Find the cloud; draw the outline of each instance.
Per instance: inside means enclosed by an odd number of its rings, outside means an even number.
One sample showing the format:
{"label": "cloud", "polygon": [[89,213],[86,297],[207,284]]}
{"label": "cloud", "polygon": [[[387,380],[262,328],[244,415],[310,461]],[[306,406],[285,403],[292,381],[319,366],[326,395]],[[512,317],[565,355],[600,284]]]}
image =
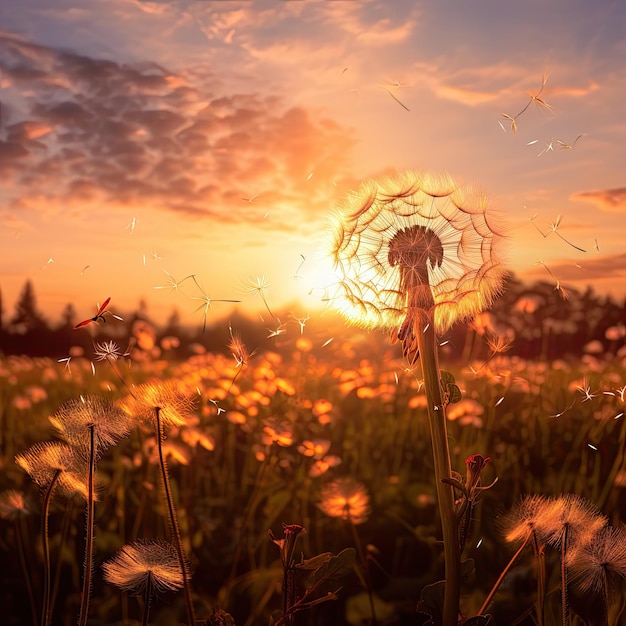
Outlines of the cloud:
{"label": "cloud", "polygon": [[[0,171],[11,176],[12,183],[4,194],[9,206],[31,209],[71,207],[89,202],[115,206],[151,206],[194,218],[204,217],[227,223],[264,223],[262,217],[270,206],[293,219],[299,215],[314,218],[325,213],[336,182],[347,175],[355,141],[352,132],[315,110],[299,106],[287,106],[277,96],[248,93],[215,93],[220,87],[206,71],[198,81],[193,72],[172,72],[152,62],[132,65],[86,56],[35,44],[9,33],[0,33],[0,67],[4,78],[11,119],[0,138]],[[244,200],[258,194],[258,203]]]}
{"label": "cloud", "polygon": [[626,187],[619,187],[602,190],[595,190],[579,192],[575,193],[570,196],[570,200],[578,200],[592,203],[598,208],[605,211],[621,213],[626,211]]}

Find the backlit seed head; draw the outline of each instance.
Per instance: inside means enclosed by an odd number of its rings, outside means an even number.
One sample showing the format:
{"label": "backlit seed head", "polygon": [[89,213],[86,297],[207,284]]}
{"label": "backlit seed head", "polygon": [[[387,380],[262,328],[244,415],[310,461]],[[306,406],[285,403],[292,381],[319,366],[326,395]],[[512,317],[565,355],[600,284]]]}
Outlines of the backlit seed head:
{"label": "backlit seed head", "polygon": [[432,312],[436,330],[441,333],[458,320],[470,319],[489,306],[502,289],[505,273],[501,249],[505,237],[488,207],[486,195],[469,187],[461,187],[449,177],[407,171],[393,173],[381,178],[365,182],[355,191],[345,197],[331,217],[330,248],[338,281],[328,294],[330,304],[355,323],[367,327],[397,328],[418,309]]}

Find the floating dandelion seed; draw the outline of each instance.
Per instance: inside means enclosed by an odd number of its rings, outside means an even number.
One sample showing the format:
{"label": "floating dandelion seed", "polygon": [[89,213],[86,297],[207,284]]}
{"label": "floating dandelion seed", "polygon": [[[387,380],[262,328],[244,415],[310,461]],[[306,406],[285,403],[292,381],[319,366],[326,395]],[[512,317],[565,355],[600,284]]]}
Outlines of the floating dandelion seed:
{"label": "floating dandelion seed", "polygon": [[537,103],[541,107],[543,107],[550,111],[554,109],[543,99],[539,97],[543,91],[547,82],[547,76],[545,73],[542,78],[542,82],[539,90],[535,94],[531,94],[528,102],[518,114],[512,116],[503,113],[502,118],[510,122],[512,132],[515,134],[517,130],[517,120],[529,107],[533,102]]}
{"label": "floating dandelion seed", "polygon": [[306,323],[310,318],[309,314],[307,316],[303,318],[299,318],[293,315],[289,315],[295,322],[299,324],[300,328],[300,332],[301,336],[303,334]]}
{"label": "floating dandelion seed", "polygon": [[167,277],[165,285],[160,285],[152,287],[155,289],[169,289],[173,291],[179,292],[179,286],[188,279],[194,277],[194,275],[189,275],[184,278],[180,280],[176,280],[167,270],[162,270]]}
{"label": "floating dandelion seed", "polygon": [[544,267],[549,274],[555,281],[555,285],[554,290],[559,292],[563,300],[567,300],[569,298],[569,294],[565,288],[561,285],[559,279],[555,275],[545,263],[545,262],[541,260],[537,260],[535,265],[540,265]]}
{"label": "floating dandelion seed", "polygon": [[200,305],[194,312],[201,310],[203,310],[203,333],[206,329],[206,324],[208,311],[211,307],[212,302],[226,302],[235,303],[240,302],[240,300],[222,299],[211,299],[201,286],[196,279],[194,275],[190,275],[192,279],[200,291],[203,297],[192,297],[192,299],[197,300],[202,300],[204,304]]}
{"label": "floating dandelion seed", "polygon": [[579,134],[572,143],[573,144],[568,144],[559,140],[556,141],[560,144],[562,150],[567,149],[573,149],[577,142],[584,136],[583,134]]}
{"label": "floating dandelion seed", "polygon": [[397,98],[389,89],[385,89],[385,90],[400,106],[408,112],[410,112],[410,109]]}
{"label": "floating dandelion seed", "polygon": [[279,319],[278,320],[279,324],[278,324],[277,328],[273,330],[268,328],[269,333],[266,338],[272,338],[280,335],[286,332],[286,323],[281,323]]}
{"label": "floating dandelion seed", "polygon": [[135,217],[133,217],[131,221],[125,228],[127,230],[129,230],[129,234],[132,235],[134,232],[136,225],[137,221]]}
{"label": "floating dandelion seed", "polygon": [[331,220],[331,251],[339,281],[329,299],[332,305],[358,325],[396,329],[401,340],[411,331],[419,310],[430,311],[434,317],[435,330],[441,334],[456,321],[470,318],[489,306],[501,289],[505,271],[498,251],[504,238],[487,209],[486,195],[458,186],[448,175],[438,176],[408,171],[363,183],[358,190],[346,197]]}
{"label": "floating dandelion seed", "polygon": [[249,276],[243,280],[243,288],[246,293],[256,296],[260,296],[270,316],[275,319],[274,315],[270,309],[265,296],[269,293],[270,284],[264,275],[262,276],[256,275],[258,276]]}

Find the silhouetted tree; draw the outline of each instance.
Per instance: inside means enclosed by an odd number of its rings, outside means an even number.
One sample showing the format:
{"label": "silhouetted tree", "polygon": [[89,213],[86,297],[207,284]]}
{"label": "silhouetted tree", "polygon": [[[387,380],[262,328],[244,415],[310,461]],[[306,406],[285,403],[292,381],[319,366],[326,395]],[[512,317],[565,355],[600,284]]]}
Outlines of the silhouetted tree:
{"label": "silhouetted tree", "polygon": [[47,329],[47,324],[44,317],[37,309],[36,298],[33,285],[31,281],[27,280],[23,288],[15,307],[15,312],[10,322],[12,329],[19,334],[23,334],[30,331]]}
{"label": "silhouetted tree", "polygon": [[60,329],[73,328],[76,322],[76,311],[72,303],[68,303],[64,308],[61,315],[61,322],[59,327]]}

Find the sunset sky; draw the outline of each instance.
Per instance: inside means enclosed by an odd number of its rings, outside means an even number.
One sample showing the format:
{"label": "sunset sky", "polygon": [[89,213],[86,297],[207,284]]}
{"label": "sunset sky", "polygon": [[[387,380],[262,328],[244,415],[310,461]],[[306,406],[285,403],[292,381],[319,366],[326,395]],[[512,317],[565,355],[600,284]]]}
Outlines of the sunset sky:
{"label": "sunset sky", "polygon": [[[247,281],[266,280],[270,307],[295,306],[299,315],[319,306],[327,276],[321,248],[328,214],[337,198],[360,181],[390,168],[446,171],[459,180],[477,183],[509,225],[509,266],[521,278],[554,280],[546,268],[565,285],[626,295],[626,4],[621,0],[528,0],[518,3],[487,0],[400,1],[378,0],[249,0],[243,1],[23,0],[0,3],[0,286],[7,318],[26,279],[32,279],[40,307],[53,320],[70,301],[82,317],[92,315],[97,303],[110,296],[112,309],[130,311],[144,298],[154,319],[163,320],[176,306],[186,322],[202,322],[200,285],[212,299],[240,299],[247,310],[263,310],[263,301],[245,289]],[[232,305],[215,301],[210,315],[222,316]],[[168,283],[194,274],[177,291]],[[539,96],[549,107],[533,100],[546,76],[548,80]],[[503,114],[514,117],[530,104],[516,119],[517,133]]]}

